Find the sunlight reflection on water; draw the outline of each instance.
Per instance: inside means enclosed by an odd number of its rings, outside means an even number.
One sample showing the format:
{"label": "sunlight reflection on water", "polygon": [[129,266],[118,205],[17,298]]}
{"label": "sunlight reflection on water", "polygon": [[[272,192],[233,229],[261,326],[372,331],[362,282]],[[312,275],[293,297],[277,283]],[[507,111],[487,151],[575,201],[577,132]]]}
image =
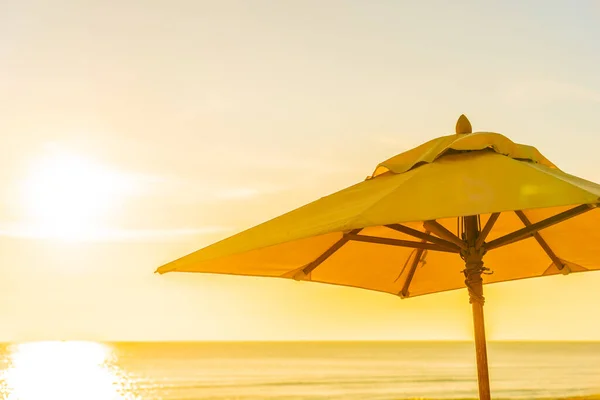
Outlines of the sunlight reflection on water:
{"label": "sunlight reflection on water", "polygon": [[1,375],[2,385],[0,392],[2,399],[8,400],[136,400],[131,384],[123,372],[116,366],[113,351],[109,346],[93,342],[34,342],[14,345],[8,348],[8,364]]}

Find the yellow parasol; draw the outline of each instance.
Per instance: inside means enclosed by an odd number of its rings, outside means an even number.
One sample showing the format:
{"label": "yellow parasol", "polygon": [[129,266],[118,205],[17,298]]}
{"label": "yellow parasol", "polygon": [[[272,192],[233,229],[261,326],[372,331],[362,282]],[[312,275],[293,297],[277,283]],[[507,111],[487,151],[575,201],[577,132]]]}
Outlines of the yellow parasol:
{"label": "yellow parasol", "polygon": [[472,132],[468,119],[462,115],[456,125],[456,134],[438,138],[382,162],[366,180],[160,267],[157,272],[197,272],[286,278],[356,287],[390,293],[404,298],[467,287],[473,310],[480,399],[489,400],[490,396],[483,311],[483,284],[550,275],[600,269],[600,211],[595,208],[600,202],[600,185],[564,173],[533,147],[517,144],[498,133]]}

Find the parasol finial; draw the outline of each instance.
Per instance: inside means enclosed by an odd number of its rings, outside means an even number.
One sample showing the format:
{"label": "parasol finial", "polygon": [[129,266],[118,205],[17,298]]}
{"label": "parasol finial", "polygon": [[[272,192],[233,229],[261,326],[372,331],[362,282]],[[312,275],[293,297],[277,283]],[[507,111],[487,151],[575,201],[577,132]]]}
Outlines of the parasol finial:
{"label": "parasol finial", "polygon": [[459,118],[456,124],[456,134],[468,134],[472,133],[472,127],[470,122],[467,117],[463,114],[459,117]]}

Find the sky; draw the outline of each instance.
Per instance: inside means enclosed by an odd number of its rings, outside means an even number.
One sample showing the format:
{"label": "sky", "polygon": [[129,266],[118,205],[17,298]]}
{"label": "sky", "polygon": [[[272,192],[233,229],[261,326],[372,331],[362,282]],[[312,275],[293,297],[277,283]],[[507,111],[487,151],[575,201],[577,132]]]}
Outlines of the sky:
{"label": "sky", "polygon": [[[465,340],[473,337],[470,310],[465,289],[403,301],[391,295],[303,282],[194,274],[154,275],[156,267],[213,242],[364,179],[379,162],[433,138],[452,133],[459,114],[466,113],[476,130],[500,132],[520,143],[532,144],[563,170],[600,183],[600,118],[600,6],[594,1],[477,2],[473,1],[202,1],[0,0],[0,337],[0,341],[65,339],[110,340],[384,340],[407,339]],[[486,286],[486,325],[490,340],[600,340],[600,319],[590,315],[600,303],[600,273],[594,272]]]}

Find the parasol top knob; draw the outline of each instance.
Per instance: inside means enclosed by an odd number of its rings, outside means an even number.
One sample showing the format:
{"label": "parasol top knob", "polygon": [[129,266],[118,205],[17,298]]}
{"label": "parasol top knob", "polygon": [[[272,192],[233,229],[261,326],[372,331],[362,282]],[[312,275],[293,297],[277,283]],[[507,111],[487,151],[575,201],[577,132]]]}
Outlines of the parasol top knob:
{"label": "parasol top knob", "polygon": [[457,120],[455,131],[456,129],[456,134],[468,134],[472,133],[472,127],[470,122],[467,117],[463,114]]}

